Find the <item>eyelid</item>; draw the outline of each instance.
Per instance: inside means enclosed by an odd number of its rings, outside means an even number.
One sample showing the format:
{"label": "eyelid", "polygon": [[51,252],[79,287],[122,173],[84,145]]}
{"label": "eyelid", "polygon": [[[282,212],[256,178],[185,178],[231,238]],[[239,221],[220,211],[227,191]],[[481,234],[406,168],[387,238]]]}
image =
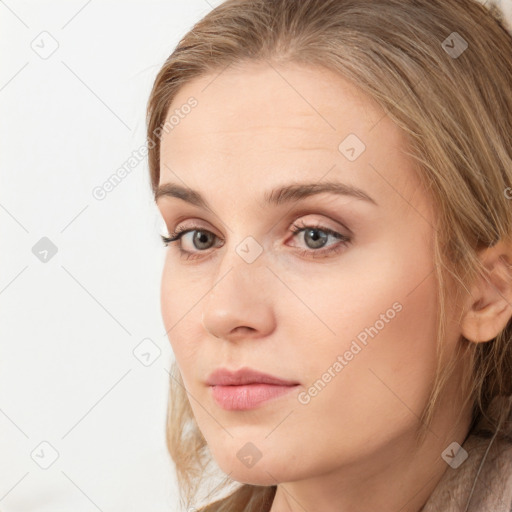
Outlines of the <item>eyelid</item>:
{"label": "eyelid", "polygon": [[[324,217],[328,219],[336,225],[342,226],[341,228],[337,227],[327,226],[324,227],[329,227],[334,230],[344,229],[346,233],[346,236],[353,238],[355,235],[351,229],[340,219],[333,217],[332,209],[324,210],[320,207],[309,207],[307,208],[301,208],[297,210],[294,210],[290,218],[295,220],[290,220],[289,224],[296,222],[300,218],[301,222],[304,216],[308,216],[313,215]],[[325,220],[320,220],[314,219],[306,222],[319,223],[325,223]]]}
{"label": "eyelid", "polygon": [[[291,227],[299,221],[307,226],[316,225],[322,225],[323,228],[329,228],[335,231],[344,230],[347,237],[354,238],[354,233],[342,221],[334,219],[328,214],[320,213],[316,210],[319,213],[312,213],[312,208],[295,211],[291,216],[283,218],[283,223],[285,226],[285,232],[289,233]],[[220,239],[225,238],[217,234],[215,228],[206,227],[205,221],[193,218],[182,221],[183,215],[171,224],[177,226],[172,229],[168,229],[170,236],[178,231],[181,232],[189,229],[208,231]],[[320,215],[327,218],[330,221],[342,227],[331,226],[324,220],[303,218],[312,215]],[[280,222],[271,226],[270,233],[278,229]]]}
{"label": "eyelid", "polygon": [[178,232],[187,231],[202,231],[210,233],[218,240],[224,240],[223,236],[217,234],[216,230],[205,226],[203,223],[192,221],[189,224],[188,222],[177,226],[173,232],[180,231]]}

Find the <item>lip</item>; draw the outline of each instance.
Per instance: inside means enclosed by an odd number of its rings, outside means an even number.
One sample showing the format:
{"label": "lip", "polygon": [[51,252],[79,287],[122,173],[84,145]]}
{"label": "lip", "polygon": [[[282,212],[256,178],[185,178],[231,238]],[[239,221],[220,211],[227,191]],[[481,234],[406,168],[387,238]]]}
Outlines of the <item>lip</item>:
{"label": "lip", "polygon": [[248,367],[244,367],[234,372],[224,368],[220,368],[211,373],[207,379],[206,384],[210,386],[241,386],[249,384],[266,384],[280,386],[293,386],[299,384],[299,382],[293,381],[288,381],[253,369]]}
{"label": "lip", "polygon": [[226,386],[216,385],[209,388],[214,399],[221,408],[231,411],[240,411],[254,409],[264,403],[282,396],[297,388],[299,385],[280,385],[257,383],[243,385],[228,385]]}
{"label": "lip", "polygon": [[234,371],[230,371],[224,368],[218,369],[211,374],[207,379],[207,383],[211,391],[212,397],[222,409],[234,411],[249,410],[257,407],[270,400],[275,399],[288,393],[299,385],[299,382],[285,380],[247,367]]}

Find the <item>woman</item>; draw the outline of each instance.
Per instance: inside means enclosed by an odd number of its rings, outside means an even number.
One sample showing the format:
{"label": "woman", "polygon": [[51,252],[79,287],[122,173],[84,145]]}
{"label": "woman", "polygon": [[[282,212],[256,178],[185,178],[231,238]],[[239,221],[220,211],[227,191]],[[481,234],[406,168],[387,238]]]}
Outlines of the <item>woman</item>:
{"label": "woman", "polygon": [[[208,511],[337,511],[512,511],[512,324],[512,38],[503,23],[474,0],[228,0],[194,26],[167,60],[155,80],[148,105],[148,146],[152,191],[170,234],[162,237],[168,246],[162,281],[162,315],[176,359],[171,378],[167,438],[186,507]],[[226,476],[222,497],[200,496],[201,484],[209,482],[211,462]]]}

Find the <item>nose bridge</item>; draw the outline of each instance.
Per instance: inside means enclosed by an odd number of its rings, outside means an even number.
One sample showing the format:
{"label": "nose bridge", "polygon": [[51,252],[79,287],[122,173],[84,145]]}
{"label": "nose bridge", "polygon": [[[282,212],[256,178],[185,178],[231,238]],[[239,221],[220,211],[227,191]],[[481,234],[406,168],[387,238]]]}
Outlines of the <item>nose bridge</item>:
{"label": "nose bridge", "polygon": [[242,295],[249,289],[255,288],[260,283],[265,282],[265,274],[270,271],[266,268],[263,247],[258,241],[251,236],[247,236],[240,241],[236,242],[225,248],[225,252],[221,257],[222,261],[219,265],[215,280],[212,284],[212,288],[210,294],[210,298],[218,298],[225,293]]}
{"label": "nose bridge", "polygon": [[203,303],[202,312],[202,319],[204,328],[216,337],[227,337],[239,327],[246,327],[260,331],[266,329],[272,316],[268,290],[265,285],[271,273],[266,266],[263,248],[253,237],[247,237],[229,247],[224,247],[225,253],[221,255],[222,261],[218,267],[218,271]]}

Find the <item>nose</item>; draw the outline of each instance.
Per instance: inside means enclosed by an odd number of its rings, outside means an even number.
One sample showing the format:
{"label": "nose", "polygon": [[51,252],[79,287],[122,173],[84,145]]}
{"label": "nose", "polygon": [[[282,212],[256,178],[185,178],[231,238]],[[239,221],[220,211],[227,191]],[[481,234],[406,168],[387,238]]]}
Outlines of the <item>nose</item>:
{"label": "nose", "polygon": [[234,341],[249,338],[259,338],[267,335],[275,329],[275,319],[270,282],[273,277],[272,272],[261,262],[246,263],[236,253],[234,258],[229,258],[229,265],[222,265],[223,271],[216,279],[206,297],[202,302],[202,324],[206,331],[216,338]]}

